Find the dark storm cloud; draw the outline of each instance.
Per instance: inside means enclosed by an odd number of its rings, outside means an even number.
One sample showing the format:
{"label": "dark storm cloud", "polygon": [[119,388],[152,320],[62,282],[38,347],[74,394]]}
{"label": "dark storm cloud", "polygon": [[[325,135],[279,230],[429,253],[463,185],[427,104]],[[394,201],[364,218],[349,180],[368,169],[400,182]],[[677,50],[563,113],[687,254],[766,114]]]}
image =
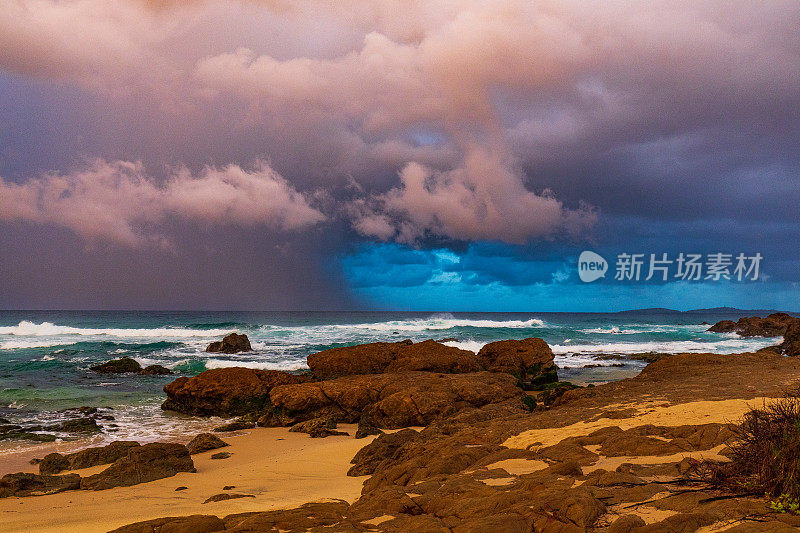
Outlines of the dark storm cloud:
{"label": "dark storm cloud", "polygon": [[[21,0],[0,12],[0,156],[0,224],[5,231],[4,262],[33,263],[33,253],[14,239],[35,239],[41,252],[97,273],[100,262],[118,268],[140,254],[156,256],[163,267],[157,271],[137,266],[141,279],[175,279],[203,249],[259,248],[257,256],[230,253],[222,270],[254,287],[278,276],[275,306],[288,305],[281,294],[295,294],[299,307],[342,299],[336,262],[366,242],[394,241],[419,247],[449,245],[462,257],[459,263],[435,261],[434,269],[476,287],[496,281],[512,287],[548,277],[550,269],[585,245],[610,250],[647,245],[652,252],[681,242],[711,249],[734,242],[756,248],[764,234],[779,277],[790,280],[798,258],[795,245],[800,201],[800,38],[800,8],[796,2],[754,2],[469,1],[225,2],[221,0],[144,2]],[[430,257],[390,274],[353,278],[355,285],[422,284]],[[309,288],[279,267],[277,249],[289,250],[303,275],[319,281]],[[34,290],[6,273],[8,299]],[[108,302],[141,302],[118,286],[108,290]],[[77,281],[59,290],[65,299],[86,292]],[[238,181],[225,172],[242,169]],[[203,283],[180,283],[187,291]],[[140,301],[160,301],[155,293]]]}

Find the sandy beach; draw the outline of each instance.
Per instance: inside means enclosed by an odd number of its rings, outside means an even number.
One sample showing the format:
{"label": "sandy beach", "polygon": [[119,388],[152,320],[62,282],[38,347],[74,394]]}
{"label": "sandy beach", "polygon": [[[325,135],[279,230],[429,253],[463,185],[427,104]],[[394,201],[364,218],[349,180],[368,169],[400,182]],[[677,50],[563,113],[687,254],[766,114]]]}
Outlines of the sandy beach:
{"label": "sandy beach", "polygon": [[[352,502],[360,495],[364,477],[346,477],[350,460],[358,449],[370,442],[372,438],[333,437],[312,440],[308,435],[290,432],[284,428],[256,428],[237,435],[221,435],[231,445],[224,450],[233,454],[229,459],[211,460],[212,450],[192,456],[198,473],[181,473],[172,477],[144,484],[101,491],[71,491],[58,494],[33,497],[0,499],[0,514],[3,532],[50,532],[79,531],[87,533],[105,532],[123,525],[160,516],[202,514],[225,514],[293,507],[309,501],[340,499]],[[229,492],[256,496],[203,504],[208,497],[223,492],[224,486],[235,486]],[[10,461],[0,460],[0,472],[5,473],[18,471],[20,458]],[[106,468],[101,466],[77,471],[80,475],[90,475]],[[352,433],[355,428],[342,425],[343,430]],[[28,465],[25,471],[36,472],[36,467]],[[176,491],[182,485],[188,489]]]}

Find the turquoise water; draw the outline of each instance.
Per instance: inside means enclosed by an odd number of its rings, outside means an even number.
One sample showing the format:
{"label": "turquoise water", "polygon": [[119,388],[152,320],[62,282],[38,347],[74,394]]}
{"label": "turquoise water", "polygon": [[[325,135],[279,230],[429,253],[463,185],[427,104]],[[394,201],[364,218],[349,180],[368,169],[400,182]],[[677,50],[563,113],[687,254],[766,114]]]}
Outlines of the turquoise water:
{"label": "turquoise water", "polygon": [[[207,369],[232,366],[297,371],[305,368],[306,355],[328,348],[374,341],[444,339],[451,345],[474,350],[491,341],[510,338],[541,337],[553,347],[562,379],[590,382],[608,381],[636,374],[644,364],[624,358],[626,354],[645,352],[706,352],[729,353],[749,351],[778,342],[774,339],[742,339],[735,335],[709,333],[701,323],[739,317],[724,314],[654,313],[588,314],[552,313],[463,313],[445,314],[356,312],[352,313],[124,312],[58,312],[0,311],[0,416],[16,422],[60,420],[64,415],[59,410],[82,406],[110,407],[115,417],[114,437],[156,438],[170,427],[179,431],[183,425],[197,422],[191,418],[162,413],[158,407],[163,398],[162,387],[177,376],[100,375],[90,371],[89,366],[122,356],[132,357],[143,365],[162,364],[180,375],[193,375]],[[206,345],[232,331],[247,333],[254,352],[231,355],[205,353]],[[618,359],[596,358],[616,353]]]}

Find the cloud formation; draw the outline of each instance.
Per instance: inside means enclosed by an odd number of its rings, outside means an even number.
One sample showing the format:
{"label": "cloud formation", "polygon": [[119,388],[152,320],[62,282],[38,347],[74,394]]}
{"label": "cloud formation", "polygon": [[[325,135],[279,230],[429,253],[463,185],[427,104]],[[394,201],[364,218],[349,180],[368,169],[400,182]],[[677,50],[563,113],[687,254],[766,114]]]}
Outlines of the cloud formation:
{"label": "cloud formation", "polygon": [[166,245],[168,241],[162,231],[163,222],[170,218],[204,224],[246,226],[259,226],[278,231],[287,231],[307,229],[325,220],[325,216],[311,205],[306,197],[296,190],[264,162],[259,162],[251,172],[235,165],[220,168],[206,167],[198,176],[181,167],[161,183],[148,176],[140,162],[98,160],[91,162],[85,169],[66,174],[52,173],[17,184],[0,179],[0,221],[21,221],[62,226],[91,241],[106,240],[128,246],[138,246],[147,242]]}

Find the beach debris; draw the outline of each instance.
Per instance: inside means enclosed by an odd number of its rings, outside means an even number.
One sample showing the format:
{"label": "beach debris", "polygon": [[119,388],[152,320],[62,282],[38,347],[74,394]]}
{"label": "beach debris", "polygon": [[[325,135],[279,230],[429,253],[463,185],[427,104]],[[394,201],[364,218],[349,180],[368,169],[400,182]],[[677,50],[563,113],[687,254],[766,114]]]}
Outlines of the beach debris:
{"label": "beach debris", "polygon": [[191,455],[228,446],[230,445],[218,437],[210,433],[201,433],[194,437],[186,446]]}
{"label": "beach debris", "polygon": [[65,470],[75,470],[113,463],[119,459],[126,456],[132,448],[140,445],[134,441],[115,441],[105,446],[87,448],[70,454],[50,453],[39,462],[39,474],[53,475]]}
{"label": "beach debris", "polygon": [[187,448],[181,444],[169,443],[152,443],[130,448],[127,455],[117,460],[107,468],[98,474],[86,477],[81,480],[81,489],[98,490],[121,486],[128,486],[173,476],[180,472],[197,472]]}
{"label": "beach debris", "polygon": [[203,502],[204,504],[234,499],[245,498],[255,498],[255,496],[253,495],[237,493],[220,493],[210,497]]}
{"label": "beach debris", "polygon": [[224,353],[228,354],[252,351],[252,348],[249,340],[246,334],[232,333],[224,337],[222,341],[217,341],[210,343],[206,349],[206,352]]}
{"label": "beach debris", "polygon": [[79,489],[81,480],[79,474],[73,474],[62,476],[53,476],[28,473],[15,473],[13,474],[8,474],[0,478],[0,498],[15,496],[26,496],[42,494],[52,494],[68,490]]}

